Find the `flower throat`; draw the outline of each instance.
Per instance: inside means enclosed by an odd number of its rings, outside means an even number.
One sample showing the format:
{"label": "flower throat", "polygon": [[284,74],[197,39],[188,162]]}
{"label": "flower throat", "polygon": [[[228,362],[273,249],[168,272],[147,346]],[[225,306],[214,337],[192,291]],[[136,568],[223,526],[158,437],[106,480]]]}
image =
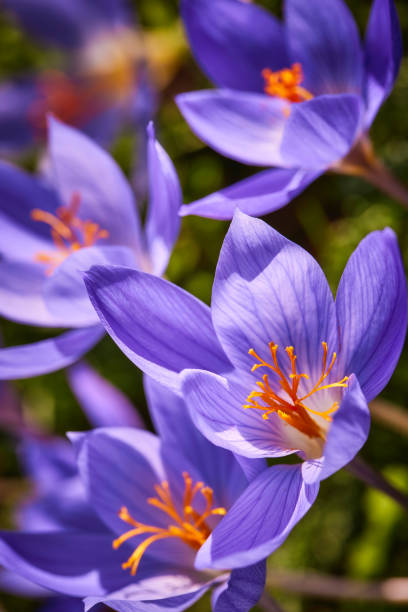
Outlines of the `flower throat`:
{"label": "flower throat", "polygon": [[266,67],[262,72],[262,76],[265,81],[264,89],[265,93],[271,96],[286,100],[290,102],[297,103],[309,100],[315,97],[308,90],[301,86],[304,79],[302,67],[300,63],[295,63],[289,68],[285,68],[275,72]]}

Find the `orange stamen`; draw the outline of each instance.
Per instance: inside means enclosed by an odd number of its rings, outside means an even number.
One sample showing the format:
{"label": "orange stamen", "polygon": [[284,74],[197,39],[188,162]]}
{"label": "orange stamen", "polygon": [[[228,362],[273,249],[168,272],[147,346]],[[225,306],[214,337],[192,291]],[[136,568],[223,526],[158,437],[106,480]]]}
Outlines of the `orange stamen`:
{"label": "orange stamen", "polygon": [[[249,349],[249,354],[256,358],[259,363],[254,364],[251,371],[253,372],[262,367],[270,368],[278,377],[279,385],[289,398],[289,400],[283,398],[271,388],[267,374],[263,375],[262,380],[256,383],[260,390],[253,390],[246,399],[248,403],[244,405],[245,409],[254,408],[263,412],[262,418],[268,420],[270,414],[275,413],[282,419],[309,437],[325,439],[321,428],[309,414],[318,416],[329,422],[332,420],[331,414],[337,410],[339,406],[338,402],[334,402],[330,408],[324,411],[316,411],[305,405],[304,401],[319,391],[332,388],[347,387],[348,376],[335,383],[323,384],[329,375],[336,360],[336,353],[333,353],[331,363],[327,368],[327,343],[322,341],[323,355],[322,373],[313,388],[304,396],[298,398],[298,390],[301,379],[310,379],[307,374],[296,372],[296,356],[294,352],[294,348],[290,346],[285,349],[290,361],[291,369],[291,374],[287,377],[279,365],[277,357],[278,346],[272,342],[269,345],[272,357],[272,363],[265,362],[253,349]],[[258,402],[263,400],[264,404]]]}
{"label": "orange stamen", "polygon": [[31,212],[31,219],[42,222],[50,226],[51,235],[56,249],[54,252],[37,252],[34,260],[47,265],[46,274],[49,275],[53,273],[56,267],[62,263],[71,253],[86,247],[92,246],[99,240],[109,237],[109,232],[90,220],[83,220],[77,217],[80,205],[80,194],[73,192],[69,206],[63,206],[58,208],[55,214],[39,209],[33,209]]}
{"label": "orange stamen", "polygon": [[[158,497],[148,498],[147,503],[159,509],[170,517],[175,522],[166,528],[146,525],[135,520],[129,513],[127,507],[122,507],[119,513],[119,518],[133,527],[133,528],[113,541],[113,548],[117,549],[124,542],[136,536],[144,534],[153,534],[141,542],[126,562],[122,564],[122,569],[131,569],[131,574],[135,575],[143,555],[149,546],[160,539],[173,538],[178,538],[196,551],[201,547],[211,533],[211,529],[206,521],[211,516],[215,515],[222,516],[226,515],[226,509],[222,507],[213,508],[213,490],[200,481],[193,486],[193,482],[188,473],[184,471],[183,475],[185,487],[182,503],[183,511],[181,516],[174,503],[167,480],[154,487]],[[206,503],[204,511],[200,513],[194,507],[195,498],[200,491]]]}
{"label": "orange stamen", "polygon": [[274,72],[267,68],[262,71],[262,76],[265,81],[264,90],[266,94],[286,100],[290,102],[297,103],[312,99],[314,95],[300,85],[304,79],[302,67],[300,63],[294,63],[291,68],[286,68],[282,70]]}

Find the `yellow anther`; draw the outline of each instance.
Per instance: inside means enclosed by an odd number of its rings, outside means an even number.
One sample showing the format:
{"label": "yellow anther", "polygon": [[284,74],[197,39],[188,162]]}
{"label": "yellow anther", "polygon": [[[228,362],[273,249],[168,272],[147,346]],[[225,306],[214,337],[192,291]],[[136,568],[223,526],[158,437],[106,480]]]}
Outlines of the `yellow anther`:
{"label": "yellow anther", "polygon": [[264,92],[271,96],[286,100],[290,102],[297,103],[309,100],[315,97],[310,92],[301,86],[304,79],[302,67],[300,63],[294,63],[291,67],[278,71],[272,71],[266,67],[262,72],[262,76],[265,81]]}

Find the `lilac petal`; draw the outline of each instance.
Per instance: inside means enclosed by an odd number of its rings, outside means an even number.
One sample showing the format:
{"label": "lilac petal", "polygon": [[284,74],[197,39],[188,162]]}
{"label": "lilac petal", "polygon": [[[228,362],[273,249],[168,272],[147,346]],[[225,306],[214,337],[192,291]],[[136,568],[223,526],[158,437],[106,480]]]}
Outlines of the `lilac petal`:
{"label": "lilac petal", "polygon": [[179,373],[187,367],[210,369],[217,372],[227,371],[231,366],[224,355],[214,332],[208,307],[186,292],[165,280],[140,272],[123,268],[95,266],[85,276],[85,282],[92,302],[105,328],[129,359],[146,373],[176,391],[180,386]]}
{"label": "lilac petal", "polygon": [[42,587],[26,579],[14,572],[3,569],[0,569],[0,591],[26,597],[43,597],[48,596],[51,594],[49,590]]}
{"label": "lilac petal", "polygon": [[282,25],[270,14],[259,6],[236,0],[181,0],[181,13],[193,53],[204,71],[217,86],[247,91],[262,92],[264,85],[262,70],[267,67],[273,70],[278,70],[288,65],[288,56],[286,50],[286,41]]}
{"label": "lilac petal", "polygon": [[385,386],[393,373],[403,347],[407,324],[407,291],[404,271],[396,236],[391,229],[371,233],[362,241],[350,258],[342,276],[337,293],[336,304],[341,341],[340,361],[345,374],[355,373],[367,400],[371,401]]}
{"label": "lilac petal", "polygon": [[327,440],[324,449],[324,454],[321,459],[308,461],[302,465],[302,473],[305,481],[309,483],[325,479],[349,463],[363,446],[368,436],[370,425],[370,412],[365,398],[355,376],[351,376],[348,386],[345,392],[340,406],[335,414],[327,436]]}
{"label": "lilac petal", "polygon": [[362,98],[356,95],[344,94],[336,95],[320,96],[304,103],[292,105],[291,113],[288,119],[281,146],[282,165],[304,168],[310,170],[321,171],[340,159],[349,152],[360,130],[363,111]]}
{"label": "lilac petal", "polygon": [[[83,600],[78,598],[64,597],[59,596],[50,598],[46,604],[40,608],[38,612],[83,612],[84,608]],[[94,612],[103,612],[102,608],[96,609],[95,607]]]}
{"label": "lilac petal", "polygon": [[90,422],[93,427],[118,426],[127,426],[131,427],[144,428],[143,420],[135,408],[124,394],[101,376],[91,367],[84,360],[70,367],[67,373],[71,388]]}
{"label": "lilac petal", "polygon": [[67,332],[57,337],[30,344],[0,349],[0,379],[14,379],[27,378],[53,372],[68,366],[80,358],[98,342],[103,335],[103,330],[100,325]]}
{"label": "lilac petal", "polygon": [[73,327],[85,327],[99,322],[98,316],[91,303],[83,279],[83,274],[94,265],[103,265],[107,264],[125,266],[133,269],[136,265],[136,259],[133,252],[127,247],[115,246],[103,246],[99,245],[81,249],[73,253],[62,262],[51,276],[48,276],[44,286],[44,300],[51,314],[60,320],[66,321],[63,325]]}
{"label": "lilac petal", "polygon": [[23,149],[34,145],[35,137],[34,129],[30,119],[30,113],[32,106],[35,102],[37,97],[35,81],[31,78],[18,81],[5,83],[0,86],[0,132],[1,136],[0,145],[0,149],[2,153],[9,154],[18,153]]}
{"label": "lilac petal", "polygon": [[264,171],[253,176],[212,194],[181,208],[180,214],[184,216],[191,215],[219,219],[231,219],[237,209],[252,216],[257,217],[270,213],[283,207],[303,191],[312,182],[318,178],[321,172],[310,172],[294,169],[274,169]]}
{"label": "lilac petal", "polygon": [[121,170],[111,156],[81,132],[62,123],[54,118],[49,119],[49,148],[56,186],[63,202],[67,205],[71,202],[73,194],[78,194],[80,198],[79,216],[83,219],[98,223],[100,228],[109,232],[109,237],[103,240],[103,244],[112,244],[128,246],[140,253],[142,249],[142,238],[140,222],[137,216],[133,194],[127,181]]}
{"label": "lilac petal", "polygon": [[248,93],[231,90],[204,90],[180,95],[176,97],[177,104],[183,116],[197,136],[207,144],[221,154],[246,164],[266,166],[281,165],[280,147],[284,128],[287,118],[284,112],[287,108],[287,102],[261,94]]}
{"label": "lilac petal", "polygon": [[[289,363],[284,347],[293,346],[297,358],[298,372],[306,373],[313,378],[320,376],[323,352],[322,341],[328,342],[329,354],[336,349],[337,340],[334,301],[324,274],[315,260],[299,246],[289,241],[264,222],[237,211],[225,239],[220,255],[213,288],[212,309],[213,320],[217,335],[228,357],[237,368],[249,373],[256,360],[247,352],[252,348],[269,363],[272,357],[268,345],[271,341],[279,345],[279,358]],[[260,376],[251,375],[253,386]]]}
{"label": "lilac petal", "polygon": [[182,391],[190,411],[191,416],[196,426],[209,440],[215,444],[252,460],[264,457],[284,456],[294,452],[285,445],[281,429],[282,420],[274,415],[266,421],[262,419],[256,410],[244,410],[245,399],[254,386],[249,378],[239,384],[208,372],[198,371],[186,371],[183,376],[183,384]]}
{"label": "lilac petal", "polygon": [[159,275],[163,274],[166,268],[173,248],[179,234],[180,226],[179,209],[182,203],[182,196],[180,184],[173,164],[166,152],[156,139],[153,124],[150,123],[148,129],[148,164],[149,186],[149,204],[146,225],[146,240],[152,266],[152,273]]}
{"label": "lilac petal", "polygon": [[304,86],[314,94],[337,93],[360,93],[362,87],[363,71],[363,62],[361,45],[358,30],[352,15],[343,0],[310,0],[306,3],[301,0],[285,0],[285,13],[289,50],[292,61],[301,63],[305,76]]}
{"label": "lilac petal", "polygon": [[24,471],[35,484],[37,492],[42,493],[53,491],[61,481],[74,477],[77,473],[77,468],[74,454],[70,443],[64,438],[36,438],[28,437],[23,439],[20,449],[20,456],[24,467]]}
{"label": "lilac petal", "polygon": [[112,536],[91,533],[71,532],[36,533],[22,532],[16,533],[2,531],[0,535],[0,561],[5,568],[15,571],[25,578],[42,586],[68,595],[80,597],[87,595],[100,596],[111,590],[123,587],[129,579],[121,567],[121,555],[112,549]]}
{"label": "lilac petal", "polygon": [[252,609],[259,600],[265,587],[266,571],[266,561],[261,561],[254,565],[240,569],[236,569],[231,572],[230,578],[226,589],[219,595],[213,608],[213,612],[246,612]]}
{"label": "lilac petal", "polygon": [[197,568],[207,568],[220,569],[224,567],[237,568],[256,563],[269,555],[282,544],[298,521],[304,516],[316,499],[319,488],[319,483],[308,485],[303,481],[300,464],[296,465],[280,465],[271,467],[266,470],[252,482],[212,533],[198,552],[195,564]]}
{"label": "lilac petal", "polygon": [[390,93],[398,75],[403,51],[401,30],[398,15],[395,7],[394,0],[374,0],[367,29],[365,43],[365,58],[367,78],[366,87],[366,97],[367,109],[366,120],[367,128],[371,124],[381,105]]}

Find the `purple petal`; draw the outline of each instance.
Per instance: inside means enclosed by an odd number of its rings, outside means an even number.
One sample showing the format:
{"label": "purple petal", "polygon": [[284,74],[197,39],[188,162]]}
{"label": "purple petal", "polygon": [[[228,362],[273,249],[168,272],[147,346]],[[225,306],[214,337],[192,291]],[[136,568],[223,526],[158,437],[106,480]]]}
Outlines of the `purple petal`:
{"label": "purple petal", "polygon": [[352,146],[360,130],[363,110],[362,98],[355,95],[340,95],[320,96],[304,103],[292,105],[291,113],[288,119],[281,146],[282,165],[300,167],[311,170],[323,170],[346,155]]}
{"label": "purple petal", "polygon": [[0,569],[0,591],[8,593],[28,597],[42,597],[51,595],[50,591],[22,577],[14,572],[3,569]]}
{"label": "purple petal", "polygon": [[329,430],[322,459],[305,462],[302,466],[302,473],[306,482],[313,482],[325,479],[349,463],[363,446],[368,436],[370,425],[370,412],[365,398],[355,376],[352,376],[339,408],[333,417],[333,421]]}
{"label": "purple petal", "polygon": [[304,516],[316,499],[319,488],[318,484],[307,485],[303,480],[300,465],[279,465],[268,468],[252,482],[212,533],[196,555],[196,568],[221,568],[226,567],[237,568],[256,563],[270,554],[282,544],[298,521]]}
{"label": "purple petal", "polygon": [[405,275],[396,237],[391,229],[370,233],[360,244],[351,256],[345,269],[339,285],[336,302],[341,342],[340,360],[345,374],[355,373],[366,397],[369,402],[385,387],[395,368],[403,346],[407,324],[407,292]]}
{"label": "purple petal", "polygon": [[210,369],[218,372],[227,371],[231,366],[225,357],[213,330],[209,308],[192,296],[178,287],[160,278],[133,270],[111,267],[94,267],[84,277],[91,300],[105,328],[129,359],[149,375],[176,391],[180,387],[179,372],[188,367]]}
{"label": "purple petal", "polygon": [[298,195],[312,182],[319,176],[321,172],[310,172],[294,169],[275,169],[264,171],[201,199],[181,208],[180,214],[184,216],[193,214],[198,216],[219,219],[231,219],[237,209],[252,216],[261,216],[277,210],[285,205]]}
{"label": "purple petal", "polygon": [[77,468],[74,454],[70,443],[64,438],[24,438],[20,449],[20,453],[25,472],[35,484],[37,492],[46,493],[50,491],[54,491],[58,484],[63,480],[73,478],[77,473]]}
{"label": "purple petal", "polygon": [[143,245],[139,220],[137,216],[133,194],[127,181],[120,168],[109,154],[79,131],[51,118],[49,122],[49,147],[55,182],[63,202],[67,205],[71,202],[73,194],[78,194],[80,198],[79,217],[99,224],[100,228],[109,232],[109,237],[104,240],[104,244],[114,244],[128,246],[140,253]]}
{"label": "purple petal", "polygon": [[193,53],[204,71],[217,86],[262,93],[264,84],[261,72],[266,66],[276,71],[288,65],[286,42],[282,25],[271,15],[259,6],[236,0],[181,0],[181,13]]}
{"label": "purple petal", "polygon": [[163,274],[166,268],[173,248],[179,234],[180,226],[179,209],[182,203],[182,196],[180,184],[173,164],[166,152],[156,139],[153,124],[150,123],[148,129],[148,163],[149,185],[149,204],[146,225],[146,239],[152,265],[152,273],[159,275]]}
{"label": "purple petal", "polygon": [[[78,599],[62,597],[51,597],[47,603],[47,604],[41,607],[38,612],[83,612],[84,608],[84,604],[82,599]],[[97,610],[95,607],[94,612],[104,612],[101,608]]]}
{"label": "purple petal", "polygon": [[403,51],[401,30],[397,12],[395,7],[394,0],[374,0],[367,29],[365,43],[365,60],[367,77],[366,88],[366,99],[367,107],[366,124],[370,125],[378,111],[380,106],[391,92],[399,71]]}
{"label": "purple petal", "polygon": [[226,589],[219,595],[213,608],[214,612],[246,612],[252,609],[259,600],[265,587],[266,571],[266,561],[262,561],[254,565],[240,569],[236,569],[231,572],[230,578]]}
{"label": "purple petal", "polygon": [[322,340],[328,343],[329,353],[335,350],[337,341],[334,301],[323,272],[315,260],[302,248],[286,239],[264,222],[237,212],[234,217],[220,254],[213,288],[212,311],[214,325],[218,337],[231,362],[239,369],[249,373],[256,360],[247,353],[252,348],[269,363],[271,359],[269,342],[278,343],[283,359],[287,358],[284,349],[289,346],[294,346],[299,372],[320,376],[322,357]]}
{"label": "purple petal", "polygon": [[87,248],[83,248],[73,253],[62,262],[51,276],[47,277],[44,287],[44,299],[49,310],[57,319],[64,321],[64,326],[77,327],[83,327],[95,324],[100,320],[91,303],[83,279],[83,274],[94,265],[102,265],[106,264],[126,266],[133,269],[136,265],[136,259],[133,252],[127,247],[115,246],[93,246]]}
{"label": "purple petal", "polygon": [[183,116],[197,136],[207,144],[221,154],[246,164],[266,166],[281,165],[280,147],[286,119],[285,111],[287,107],[287,102],[261,94],[238,92],[231,90],[206,90],[179,95],[176,99],[177,104]]}
{"label": "purple petal", "polygon": [[30,120],[30,113],[32,106],[35,102],[37,96],[35,81],[32,78],[14,82],[6,83],[0,86],[0,135],[1,133],[0,148],[1,152],[7,154],[17,153],[23,149],[34,145],[34,131],[33,126]]}
{"label": "purple petal", "polygon": [[68,377],[71,388],[90,422],[94,427],[117,426],[127,426],[132,427],[145,428],[141,417],[135,408],[124,394],[101,376],[85,362],[82,361],[70,367],[68,371]]}
{"label": "purple petal", "polygon": [[358,30],[352,15],[343,0],[310,0],[306,3],[302,0],[285,0],[285,13],[291,61],[301,63],[305,74],[305,81],[304,86],[314,94],[335,93],[360,93],[362,87],[363,71],[363,62],[361,45]]}
{"label": "purple petal", "polygon": [[103,330],[100,325],[67,332],[59,336],[31,344],[0,349],[0,379],[14,379],[27,378],[40,375],[59,370],[70,365],[80,358],[100,340],[103,334]]}

